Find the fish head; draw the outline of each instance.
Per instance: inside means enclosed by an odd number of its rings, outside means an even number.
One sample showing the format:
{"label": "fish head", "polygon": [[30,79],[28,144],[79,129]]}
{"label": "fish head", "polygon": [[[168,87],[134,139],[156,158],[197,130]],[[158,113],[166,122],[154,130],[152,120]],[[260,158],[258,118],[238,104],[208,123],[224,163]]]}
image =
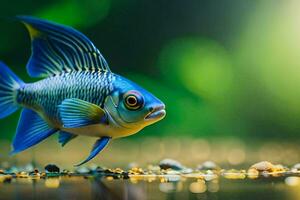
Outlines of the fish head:
{"label": "fish head", "polygon": [[165,108],[165,104],[160,100],[152,94],[146,90],[135,83],[129,80],[122,77],[118,77],[114,83],[114,89],[112,93],[108,96],[105,103],[105,107],[108,111],[111,116],[120,126],[132,129],[136,129],[137,131],[164,118],[166,114]]}

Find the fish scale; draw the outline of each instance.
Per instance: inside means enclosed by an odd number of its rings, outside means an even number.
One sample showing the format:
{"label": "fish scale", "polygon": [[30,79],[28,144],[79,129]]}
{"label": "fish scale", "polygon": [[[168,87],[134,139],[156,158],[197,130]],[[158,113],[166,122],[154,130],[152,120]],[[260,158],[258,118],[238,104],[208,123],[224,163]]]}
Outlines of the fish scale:
{"label": "fish scale", "polygon": [[56,122],[60,122],[59,116],[58,107],[64,99],[73,98],[77,98],[101,106],[103,105],[105,98],[109,93],[113,91],[113,83],[117,76],[112,73],[106,72],[94,72],[83,71],[79,72],[62,73],[61,75],[50,77],[46,79],[33,83],[27,84],[18,90],[17,95],[17,99],[18,103],[28,108],[41,112],[48,117],[50,121]]}

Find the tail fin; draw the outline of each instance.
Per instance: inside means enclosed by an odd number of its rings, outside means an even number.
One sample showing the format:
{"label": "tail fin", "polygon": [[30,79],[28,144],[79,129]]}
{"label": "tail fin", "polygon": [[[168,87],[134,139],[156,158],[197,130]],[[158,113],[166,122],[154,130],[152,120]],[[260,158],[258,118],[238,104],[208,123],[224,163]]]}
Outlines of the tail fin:
{"label": "tail fin", "polygon": [[17,110],[19,106],[18,105],[16,101],[16,95],[17,89],[18,89],[25,83],[17,77],[4,63],[0,61],[0,119],[1,119],[8,116]]}

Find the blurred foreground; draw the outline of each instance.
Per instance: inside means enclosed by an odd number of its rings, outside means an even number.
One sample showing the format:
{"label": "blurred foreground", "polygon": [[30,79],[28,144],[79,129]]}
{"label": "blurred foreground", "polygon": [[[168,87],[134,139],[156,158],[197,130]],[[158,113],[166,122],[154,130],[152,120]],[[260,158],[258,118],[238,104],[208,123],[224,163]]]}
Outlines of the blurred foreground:
{"label": "blurred foreground", "polygon": [[281,165],[274,165],[269,162],[262,162],[254,164],[247,170],[222,169],[217,165],[211,161],[207,161],[200,165],[195,169],[185,167],[175,160],[165,159],[157,165],[150,165],[145,169],[133,166],[128,170],[124,170],[119,168],[111,169],[97,166],[91,167],[79,167],[73,172],[66,170],[61,171],[56,165],[47,165],[44,170],[40,172],[37,168],[33,169],[30,163],[24,171],[17,171],[18,167],[14,166],[0,171],[0,195],[1,199],[111,199],[115,200],[122,199],[136,199],[140,200],[153,199],[194,199],[213,200],[220,199],[224,200],[245,199],[299,199],[300,195],[299,191],[300,187],[300,164],[296,164],[292,168],[288,168]]}
{"label": "blurred foreground", "polygon": [[[181,138],[162,137],[158,138],[153,137],[135,138],[126,138],[113,141],[101,154],[85,165],[76,168],[72,167],[87,155],[93,143],[93,138],[87,138],[75,139],[63,148],[60,147],[55,136],[33,148],[12,157],[7,157],[10,147],[9,142],[2,142],[1,145],[6,153],[1,155],[0,166],[0,199],[119,199],[192,199],[215,200],[220,199],[224,200],[245,199],[300,199],[300,179],[299,148],[297,142],[265,141],[254,140],[250,141],[244,141],[234,138],[203,139],[187,137]],[[264,159],[271,162],[258,162]]]}
{"label": "blurred foreground", "polygon": [[150,182],[143,182],[133,183],[129,180],[125,180],[89,179],[85,179],[81,177],[70,178],[64,177],[62,178],[54,178],[38,180],[27,180],[21,179],[12,183],[1,185],[0,190],[1,199],[89,199],[116,200],[122,199],[139,200],[153,199],[151,200],[162,199],[177,199],[220,200],[237,200],[268,199],[279,200],[283,199],[287,200],[300,199],[299,191],[300,185],[288,185],[282,180],[222,180],[218,183],[211,182],[206,186],[196,181],[190,180],[182,182],[175,182],[161,183],[158,181]]}

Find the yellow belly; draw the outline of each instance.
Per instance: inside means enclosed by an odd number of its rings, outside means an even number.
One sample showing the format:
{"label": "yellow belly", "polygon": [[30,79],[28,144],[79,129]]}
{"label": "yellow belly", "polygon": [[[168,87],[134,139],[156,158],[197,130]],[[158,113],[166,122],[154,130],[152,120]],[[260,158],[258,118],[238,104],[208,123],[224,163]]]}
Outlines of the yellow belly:
{"label": "yellow belly", "polygon": [[108,125],[100,124],[94,124],[96,125],[91,125],[83,127],[77,128],[63,128],[62,126],[61,130],[74,134],[78,135],[95,137],[99,137],[106,136],[114,138],[124,137],[127,136],[137,133],[140,129],[131,129],[120,127],[112,127]]}

